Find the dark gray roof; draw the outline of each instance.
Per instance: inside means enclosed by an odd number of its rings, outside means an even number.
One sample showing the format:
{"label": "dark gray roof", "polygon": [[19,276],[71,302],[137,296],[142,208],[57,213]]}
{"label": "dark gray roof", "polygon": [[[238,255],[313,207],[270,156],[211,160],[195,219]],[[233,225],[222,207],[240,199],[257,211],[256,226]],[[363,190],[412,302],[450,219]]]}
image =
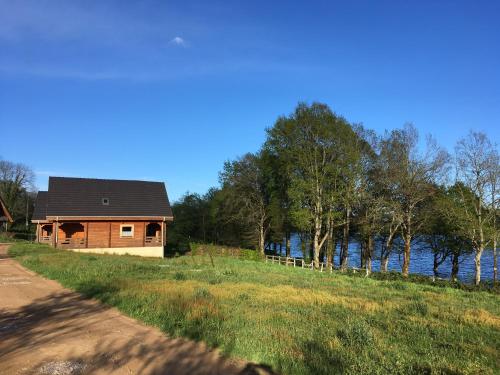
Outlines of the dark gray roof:
{"label": "dark gray roof", "polygon": [[[43,220],[34,217],[58,216],[122,216],[126,217],[139,216],[148,216],[171,217],[172,213],[164,183],[159,182],[124,180],[91,179],[83,178],[49,177],[49,188],[47,193],[40,191],[36,204],[33,220]],[[103,204],[103,199],[108,199],[108,205]],[[46,210],[43,211],[44,199]],[[42,207],[38,208],[39,203]]]}
{"label": "dark gray roof", "polygon": [[32,216],[32,220],[44,220],[46,219],[48,192],[46,191],[39,191],[36,198],[35,203],[34,211]]}

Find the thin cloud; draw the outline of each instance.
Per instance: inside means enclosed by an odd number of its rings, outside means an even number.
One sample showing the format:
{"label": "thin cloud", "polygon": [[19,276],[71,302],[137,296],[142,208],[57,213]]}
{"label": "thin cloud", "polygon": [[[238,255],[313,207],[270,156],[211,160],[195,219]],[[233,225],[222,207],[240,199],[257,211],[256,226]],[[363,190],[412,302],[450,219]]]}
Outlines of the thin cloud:
{"label": "thin cloud", "polygon": [[186,46],[186,41],[182,38],[178,36],[176,36],[170,41],[170,45],[171,44],[178,46]]}

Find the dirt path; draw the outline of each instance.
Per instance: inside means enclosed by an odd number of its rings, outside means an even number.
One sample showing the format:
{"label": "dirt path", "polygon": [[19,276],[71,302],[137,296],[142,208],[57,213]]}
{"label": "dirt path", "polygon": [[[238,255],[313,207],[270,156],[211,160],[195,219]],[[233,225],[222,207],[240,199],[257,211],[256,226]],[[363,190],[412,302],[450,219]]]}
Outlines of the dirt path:
{"label": "dirt path", "polygon": [[266,370],[260,367],[224,358],[216,351],[210,350],[203,344],[180,339],[169,339],[157,329],[146,326],[123,315],[115,309],[107,307],[95,301],[84,299],[81,295],[61,287],[57,282],[45,279],[27,270],[6,255],[7,246],[0,244],[0,374],[7,374],[193,374],[268,374]]}

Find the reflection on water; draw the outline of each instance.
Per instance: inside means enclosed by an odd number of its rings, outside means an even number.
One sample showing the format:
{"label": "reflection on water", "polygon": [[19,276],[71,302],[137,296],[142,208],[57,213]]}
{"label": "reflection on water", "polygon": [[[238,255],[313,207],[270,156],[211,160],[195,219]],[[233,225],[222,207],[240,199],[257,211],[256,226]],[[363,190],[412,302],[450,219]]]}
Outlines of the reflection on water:
{"label": "reflection on water", "polygon": [[[432,252],[424,247],[413,243],[410,262],[410,273],[414,273],[433,276],[433,256]],[[474,254],[470,254],[463,257],[461,260],[458,276],[460,280],[469,282],[473,280],[474,276]],[[490,248],[483,252],[481,260],[481,280],[491,280],[493,276],[493,252]],[[359,244],[352,239],[349,245],[349,267],[360,267],[360,249]],[[390,256],[388,266],[389,270],[401,271],[403,260],[403,256],[396,251]],[[291,255],[294,257],[302,257],[301,243],[298,235],[293,235],[291,239]],[[444,263],[439,266],[439,276],[443,278],[449,278],[451,270],[451,259],[447,259]],[[380,271],[380,257],[379,246],[376,246],[376,252],[373,263],[373,271]],[[335,265],[339,266],[339,246],[337,246],[335,261]]]}

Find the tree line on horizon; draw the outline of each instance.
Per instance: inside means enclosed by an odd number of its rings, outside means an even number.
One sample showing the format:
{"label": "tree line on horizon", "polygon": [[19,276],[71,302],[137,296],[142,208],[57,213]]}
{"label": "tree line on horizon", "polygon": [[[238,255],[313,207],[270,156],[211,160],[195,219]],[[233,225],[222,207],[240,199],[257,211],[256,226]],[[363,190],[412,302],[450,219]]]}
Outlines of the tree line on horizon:
{"label": "tree line on horizon", "polygon": [[[486,248],[493,248],[493,280],[497,280],[497,258],[500,168],[498,147],[483,133],[473,131],[456,143],[454,157],[429,135],[423,148],[419,147],[419,133],[412,124],[379,134],[359,124],[352,124],[322,103],[299,103],[292,114],[278,118],[272,127],[266,130],[266,140],[258,152],[245,154],[237,159],[225,163],[219,176],[220,186],[211,188],[203,195],[186,193],[173,207],[175,220],[169,233],[169,242],[182,247],[191,241],[254,248],[261,253],[285,246],[286,256],[290,255],[292,233],[299,236],[304,257],[310,256],[316,268],[323,261],[342,270],[348,269],[349,242],[355,240],[360,244],[362,266],[370,275],[375,255],[375,243],[381,243],[380,255],[381,271],[387,273],[389,256],[400,248],[403,257],[402,274],[408,277],[412,246],[418,240],[432,250],[435,274],[445,260],[450,259],[452,266],[450,278],[456,280],[461,260],[466,254],[473,253],[475,262],[475,285],[481,281],[481,257]],[[338,265],[333,264],[338,247],[340,252]]]}

